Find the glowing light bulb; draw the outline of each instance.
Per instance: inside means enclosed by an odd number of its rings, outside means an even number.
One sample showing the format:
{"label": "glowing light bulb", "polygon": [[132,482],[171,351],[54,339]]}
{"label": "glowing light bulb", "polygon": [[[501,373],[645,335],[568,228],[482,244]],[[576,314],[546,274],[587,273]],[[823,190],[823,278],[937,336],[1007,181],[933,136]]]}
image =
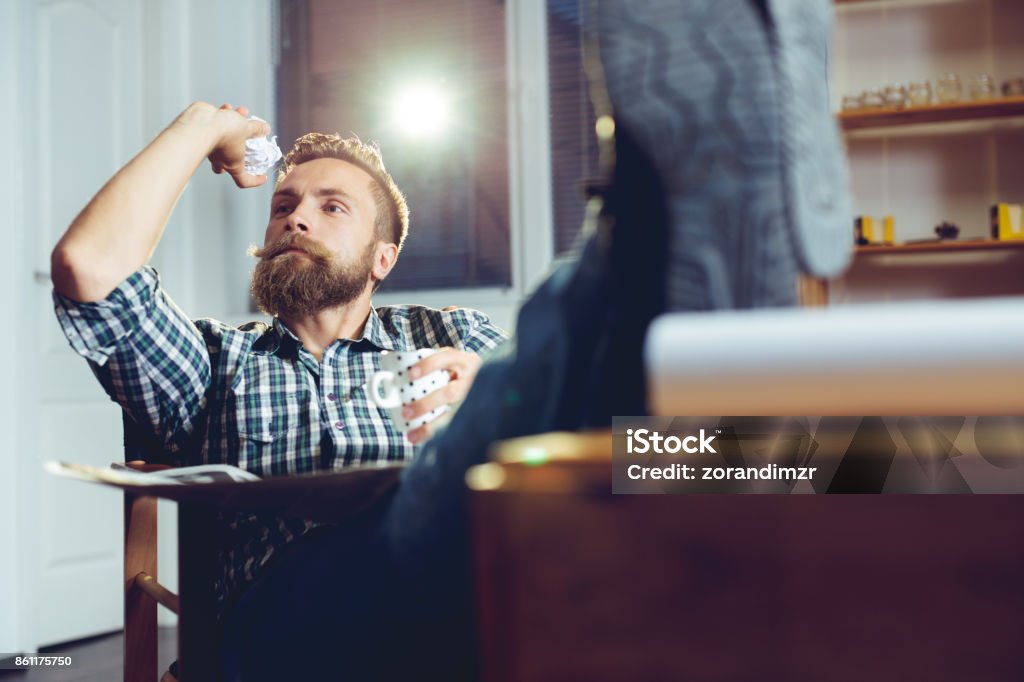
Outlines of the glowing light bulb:
{"label": "glowing light bulb", "polygon": [[448,127],[450,120],[450,108],[446,94],[439,85],[413,84],[399,90],[395,100],[393,112],[393,121],[396,127],[408,137],[421,138],[434,138],[440,136]]}

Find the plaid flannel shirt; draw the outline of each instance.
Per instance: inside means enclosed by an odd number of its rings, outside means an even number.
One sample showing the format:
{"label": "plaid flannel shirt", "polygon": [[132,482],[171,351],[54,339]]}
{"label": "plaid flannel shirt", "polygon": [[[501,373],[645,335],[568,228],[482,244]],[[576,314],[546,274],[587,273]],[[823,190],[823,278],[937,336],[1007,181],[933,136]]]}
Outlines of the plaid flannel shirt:
{"label": "plaid flannel shirt", "polygon": [[[370,401],[364,389],[370,375],[379,367],[379,351],[450,346],[480,354],[499,345],[507,336],[482,313],[468,309],[444,311],[418,306],[393,306],[371,310],[361,339],[339,339],[326,348],[319,362],[279,319],[268,325],[257,321],[234,328],[212,319],[189,320],[160,287],[157,271],[147,266],[130,276],[103,301],[81,304],[54,293],[56,315],[74,351],[85,357],[108,394],[124,409],[129,419],[155,440],[174,464],[223,463],[238,466],[259,476],[295,474],[409,461],[416,450],[394,427],[387,413]],[[261,567],[287,544],[313,526],[310,522],[255,515],[224,515],[221,526],[221,574],[217,591],[222,605],[259,574]]]}

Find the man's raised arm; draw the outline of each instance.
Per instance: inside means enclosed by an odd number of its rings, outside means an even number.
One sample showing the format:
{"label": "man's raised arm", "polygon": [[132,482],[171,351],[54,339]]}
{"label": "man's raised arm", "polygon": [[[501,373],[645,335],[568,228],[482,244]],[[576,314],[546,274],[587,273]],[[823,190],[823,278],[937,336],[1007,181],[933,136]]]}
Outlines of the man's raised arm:
{"label": "man's raised arm", "polygon": [[202,102],[191,105],[110,180],[103,187],[75,219],[53,250],[51,261],[51,276],[56,292],[73,300],[88,302],[102,300],[126,278],[150,260],[177,199],[204,158],[209,158],[214,172],[228,172],[239,187],[255,187],[263,184],[267,177],[250,175],[244,172],[245,141],[249,138],[269,134],[269,126],[261,121],[247,119],[248,113],[244,106],[234,110],[228,104],[218,108]]}

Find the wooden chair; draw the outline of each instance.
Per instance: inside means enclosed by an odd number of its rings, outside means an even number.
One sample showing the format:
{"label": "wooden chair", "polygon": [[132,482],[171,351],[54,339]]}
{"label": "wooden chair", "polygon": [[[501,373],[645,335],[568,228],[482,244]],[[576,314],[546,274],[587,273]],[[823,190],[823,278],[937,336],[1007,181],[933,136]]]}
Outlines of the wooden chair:
{"label": "wooden chair", "polygon": [[[157,605],[161,604],[178,615],[177,660],[180,682],[214,682],[218,677],[215,579],[217,562],[216,540],[211,532],[216,514],[214,510],[194,505],[178,504],[178,536],[179,596],[158,583],[157,566],[158,562],[157,497],[126,492],[124,500],[124,682],[152,682],[158,678],[157,638]],[[168,469],[167,455],[162,446],[125,414],[123,418],[124,447],[126,464],[135,470],[148,472]],[[174,680],[165,674],[164,681]]]}
{"label": "wooden chair", "polygon": [[[158,583],[157,564],[157,498],[125,492],[125,514],[124,533],[124,682],[152,682],[158,678],[157,625],[157,605],[161,604],[178,615],[178,673],[181,681],[198,682],[217,680],[216,628],[214,582],[217,549],[210,531],[213,512],[188,505],[179,505],[179,597]],[[141,471],[156,471],[170,467],[134,461],[127,464],[132,468]],[[165,672],[163,682],[173,682],[174,678]]]}
{"label": "wooden chair", "polygon": [[[235,484],[212,483],[199,486],[160,486],[145,488],[150,495],[125,492],[125,619],[124,682],[151,682],[157,678],[157,604],[162,604],[178,614],[177,670],[179,682],[216,682],[219,678],[219,639],[215,586],[217,576],[218,546],[214,532],[219,512],[258,511],[337,524],[358,523],[368,515],[373,517],[397,488],[401,466],[360,469],[308,477],[274,477],[240,487]],[[174,595],[157,582],[157,499],[153,494],[178,501],[178,561],[179,595]],[[126,417],[124,426],[126,459],[132,468],[142,471],[154,471],[171,467],[151,463],[162,460],[166,454]]]}
{"label": "wooden chair", "polygon": [[[124,504],[124,682],[139,682],[157,680],[157,604],[162,604],[176,614],[180,613],[179,598],[157,582],[157,541],[157,498],[125,493]],[[159,465],[147,465],[141,462],[129,462],[128,466],[139,471],[156,471],[167,467]]]}

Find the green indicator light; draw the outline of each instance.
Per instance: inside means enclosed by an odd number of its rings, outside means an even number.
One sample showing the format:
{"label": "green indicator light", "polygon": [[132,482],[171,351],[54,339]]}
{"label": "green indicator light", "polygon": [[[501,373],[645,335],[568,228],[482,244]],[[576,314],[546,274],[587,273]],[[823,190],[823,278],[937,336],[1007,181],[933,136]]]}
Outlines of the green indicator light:
{"label": "green indicator light", "polygon": [[547,451],[539,447],[527,447],[523,453],[523,462],[529,466],[537,466],[542,465],[548,462],[549,458]]}

